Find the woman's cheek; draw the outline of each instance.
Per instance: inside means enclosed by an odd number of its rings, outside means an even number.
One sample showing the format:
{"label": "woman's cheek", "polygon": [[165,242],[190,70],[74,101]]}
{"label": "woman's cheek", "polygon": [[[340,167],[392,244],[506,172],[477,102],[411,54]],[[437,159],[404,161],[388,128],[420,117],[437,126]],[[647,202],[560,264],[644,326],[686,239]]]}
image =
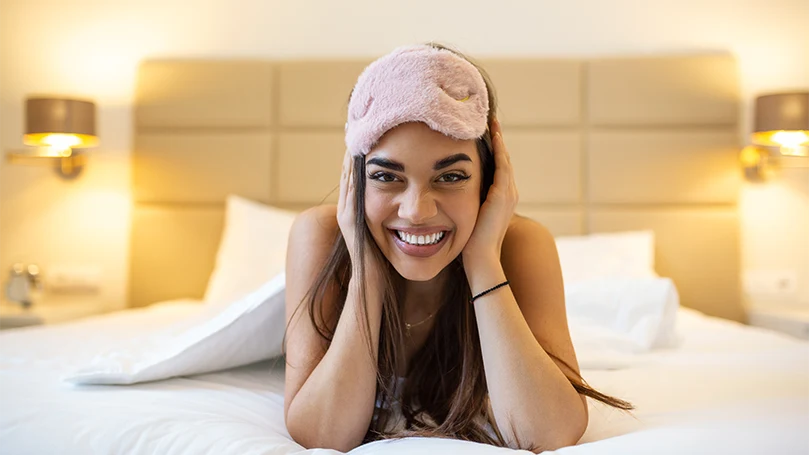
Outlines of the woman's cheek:
{"label": "woman's cheek", "polygon": [[461,202],[456,204],[457,209],[456,214],[456,222],[459,235],[459,240],[464,246],[473,233],[477,218],[480,207],[478,198],[474,197],[470,197]]}
{"label": "woman's cheek", "polygon": [[382,212],[384,211],[384,207],[389,204],[386,203],[386,198],[382,197],[379,192],[370,187],[366,193],[365,201],[366,209],[366,213],[368,217],[378,221],[385,216]]}
{"label": "woman's cheek", "polygon": [[366,221],[371,231],[379,242],[385,235],[383,223],[388,217],[387,211],[390,207],[390,202],[387,198],[380,194],[371,187],[366,191],[365,204]]}

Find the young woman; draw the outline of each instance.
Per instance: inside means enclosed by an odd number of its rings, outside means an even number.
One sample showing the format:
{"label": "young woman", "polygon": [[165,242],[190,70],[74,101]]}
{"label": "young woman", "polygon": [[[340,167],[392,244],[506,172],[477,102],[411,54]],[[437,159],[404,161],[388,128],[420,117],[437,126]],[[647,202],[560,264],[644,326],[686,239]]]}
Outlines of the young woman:
{"label": "young woman", "polygon": [[627,411],[631,404],[592,390],[581,377],[567,326],[562,277],[554,239],[543,225],[514,213],[518,198],[511,161],[496,116],[496,99],[486,73],[463,56],[442,46],[430,44],[400,48],[370,64],[359,78],[349,102],[345,155],[337,207],[325,205],[304,211],[293,225],[288,246],[286,299],[287,311],[285,417],[290,436],[305,447],[323,447],[346,451],[374,439],[419,435],[455,438],[540,452],[577,443],[589,421],[586,396]]}

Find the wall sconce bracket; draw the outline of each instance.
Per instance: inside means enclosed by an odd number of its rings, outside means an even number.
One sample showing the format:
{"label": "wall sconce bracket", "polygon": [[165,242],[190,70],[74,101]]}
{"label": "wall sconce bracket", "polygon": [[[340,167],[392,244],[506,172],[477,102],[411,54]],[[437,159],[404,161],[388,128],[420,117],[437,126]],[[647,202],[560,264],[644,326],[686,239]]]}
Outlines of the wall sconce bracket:
{"label": "wall sconce bracket", "polygon": [[37,151],[37,149],[21,149],[7,151],[6,156],[8,162],[12,164],[16,164],[36,166],[42,166],[43,163],[48,163],[60,177],[67,179],[74,179],[80,175],[86,163],[86,155],[82,152],[71,151],[67,156],[55,156]]}

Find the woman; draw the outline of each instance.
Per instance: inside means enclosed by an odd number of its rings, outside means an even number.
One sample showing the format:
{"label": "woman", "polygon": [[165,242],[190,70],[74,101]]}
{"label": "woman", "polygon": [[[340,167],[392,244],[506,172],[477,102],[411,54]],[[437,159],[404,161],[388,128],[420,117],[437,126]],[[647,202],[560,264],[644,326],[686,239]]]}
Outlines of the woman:
{"label": "woman", "polygon": [[290,435],[303,446],[347,450],[374,439],[419,435],[457,438],[507,447],[549,450],[577,443],[588,423],[587,396],[624,410],[632,405],[592,390],[581,377],[567,327],[561,271],[554,241],[543,225],[513,213],[518,200],[511,162],[496,117],[496,103],[491,84],[483,71],[458,53],[434,44],[399,48],[368,66],[358,80],[349,102],[345,155],[338,206],[319,206],[301,214],[292,227],[287,256],[287,319],[285,417]]}

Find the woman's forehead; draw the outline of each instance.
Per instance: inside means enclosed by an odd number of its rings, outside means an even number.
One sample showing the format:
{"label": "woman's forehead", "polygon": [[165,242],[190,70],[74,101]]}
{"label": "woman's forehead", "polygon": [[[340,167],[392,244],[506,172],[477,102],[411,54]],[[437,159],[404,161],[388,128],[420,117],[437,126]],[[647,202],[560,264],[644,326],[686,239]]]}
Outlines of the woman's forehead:
{"label": "woman's forehead", "polygon": [[366,158],[366,162],[375,157],[384,158],[391,161],[406,162],[420,161],[435,162],[454,155],[461,154],[467,155],[473,163],[477,161],[476,145],[474,140],[458,140],[431,129],[426,124],[419,122],[401,124],[385,133],[375,147],[372,148]]}

